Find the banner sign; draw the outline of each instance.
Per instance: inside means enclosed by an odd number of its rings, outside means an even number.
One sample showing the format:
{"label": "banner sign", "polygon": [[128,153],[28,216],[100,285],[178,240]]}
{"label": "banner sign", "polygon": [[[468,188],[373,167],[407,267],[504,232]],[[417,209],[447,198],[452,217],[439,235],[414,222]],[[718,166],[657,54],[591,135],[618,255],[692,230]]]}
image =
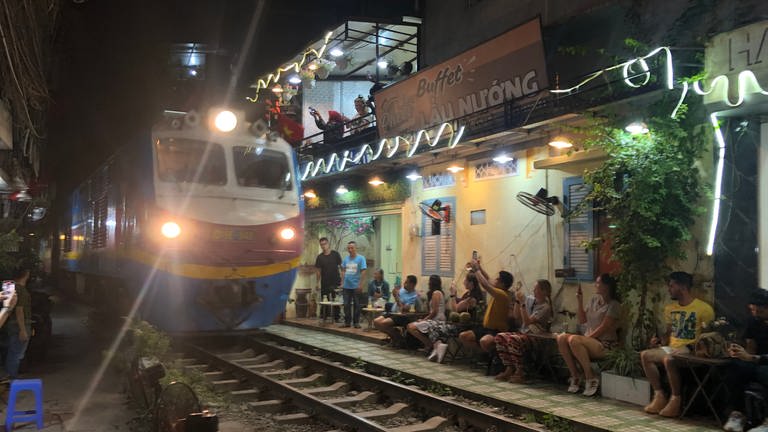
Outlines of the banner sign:
{"label": "banner sign", "polygon": [[444,62],[428,68],[402,81],[382,89],[374,95],[379,136],[384,137],[396,136],[423,129],[497,105],[510,100],[532,95],[549,86],[539,19],[535,19]]}

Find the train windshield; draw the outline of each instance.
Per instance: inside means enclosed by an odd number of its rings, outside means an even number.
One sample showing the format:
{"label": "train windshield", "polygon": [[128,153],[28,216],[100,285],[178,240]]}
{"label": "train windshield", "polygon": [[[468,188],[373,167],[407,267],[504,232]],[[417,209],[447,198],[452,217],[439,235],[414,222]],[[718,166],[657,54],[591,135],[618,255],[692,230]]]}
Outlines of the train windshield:
{"label": "train windshield", "polygon": [[185,182],[214,185],[225,185],[227,181],[226,165],[224,149],[221,145],[197,140],[181,138],[165,138],[156,140],[157,168],[160,181],[171,182]]}
{"label": "train windshield", "polygon": [[260,147],[234,146],[233,151],[234,167],[238,185],[248,187],[257,187],[273,189],[291,190],[290,171],[288,159],[285,153]]}

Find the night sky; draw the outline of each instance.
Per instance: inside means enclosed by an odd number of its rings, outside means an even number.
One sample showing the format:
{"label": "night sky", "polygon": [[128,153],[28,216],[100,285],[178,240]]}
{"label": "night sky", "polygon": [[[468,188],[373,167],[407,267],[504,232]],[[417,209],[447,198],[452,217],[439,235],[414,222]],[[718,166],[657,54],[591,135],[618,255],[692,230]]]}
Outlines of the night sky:
{"label": "night sky", "polygon": [[[120,146],[146,141],[152,125],[166,108],[187,108],[196,101],[223,102],[238,56],[245,55],[244,68],[233,94],[235,103],[243,103],[244,97],[253,93],[247,87],[258,76],[292,57],[329,30],[351,17],[398,17],[413,13],[414,0],[363,1],[345,0],[267,0],[249,52],[242,52],[247,29],[256,8],[257,1],[223,0],[95,0],[80,1],[62,0],[62,9],[55,41],[51,89],[52,101],[46,162],[47,174],[58,187],[58,201]],[[174,81],[168,77],[169,43],[203,43],[218,47],[223,54],[216,58],[205,81],[195,83]]]}

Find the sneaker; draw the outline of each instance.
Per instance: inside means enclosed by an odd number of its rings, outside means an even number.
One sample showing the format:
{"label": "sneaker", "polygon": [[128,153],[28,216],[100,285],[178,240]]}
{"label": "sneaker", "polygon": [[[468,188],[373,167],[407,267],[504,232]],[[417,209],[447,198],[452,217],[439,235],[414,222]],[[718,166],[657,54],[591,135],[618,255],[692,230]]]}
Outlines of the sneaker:
{"label": "sneaker", "polygon": [[432,349],[432,350],[427,357],[428,360],[431,361],[436,361],[437,359],[437,349]]}
{"label": "sneaker", "polygon": [[575,393],[579,392],[580,388],[580,379],[577,377],[570,377],[568,381],[569,381],[569,386],[567,390],[570,393]]}
{"label": "sneaker", "polygon": [[354,328],[359,329],[361,328],[361,325],[359,323],[355,323],[354,326]]}
{"label": "sneaker", "polygon": [[723,428],[724,431],[733,432],[743,432],[746,419],[742,413],[738,411],[732,411],[725,424]]}
{"label": "sneaker", "polygon": [[659,415],[664,417],[675,418],[680,416],[681,410],[681,398],[678,396],[671,396],[666,406],[660,412],[659,410]]}
{"label": "sneaker", "polygon": [[657,414],[667,405],[668,401],[665,395],[661,392],[655,392],[653,399],[650,404],[645,406],[644,411],[649,414]]}
{"label": "sneaker", "polygon": [[[525,382],[525,374],[516,372],[515,374],[511,376],[508,380],[509,383],[518,384],[524,384]],[[518,369],[519,372],[522,369]]]}
{"label": "sneaker", "polygon": [[351,326],[351,324],[347,323],[343,323],[345,324],[341,324],[340,327],[345,328],[350,328]]}
{"label": "sneaker", "polygon": [[448,344],[444,343],[438,343],[436,348],[434,349],[437,353],[437,361],[438,363],[442,363],[447,352],[448,346]]}
{"label": "sneaker", "polygon": [[593,396],[596,394],[599,387],[600,382],[599,378],[594,378],[592,379],[587,379],[585,383],[585,388],[582,394],[585,396]]}

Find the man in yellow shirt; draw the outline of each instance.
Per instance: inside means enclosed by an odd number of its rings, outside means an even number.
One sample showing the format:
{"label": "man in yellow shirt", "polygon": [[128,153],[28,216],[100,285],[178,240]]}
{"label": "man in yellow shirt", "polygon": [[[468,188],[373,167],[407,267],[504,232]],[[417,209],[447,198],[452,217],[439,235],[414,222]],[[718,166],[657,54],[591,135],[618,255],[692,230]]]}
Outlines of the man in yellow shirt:
{"label": "man in yellow shirt", "polygon": [[510,296],[508,292],[514,281],[512,274],[506,271],[500,271],[498,276],[492,284],[490,278],[477,260],[472,260],[470,264],[474,271],[480,285],[487,293],[488,300],[482,325],[470,330],[465,331],[459,334],[459,339],[464,346],[473,349],[479,348],[486,352],[491,351],[495,346],[495,334],[509,330],[507,319],[510,301]]}
{"label": "man in yellow shirt", "polygon": [[[712,307],[704,301],[694,298],[690,291],[692,286],[692,276],[684,272],[674,272],[669,275],[668,290],[671,299],[677,301],[666,305],[664,312],[665,322],[667,326],[666,332],[661,339],[653,337],[650,343],[650,349],[641,352],[641,360],[645,374],[654,389],[654,396],[652,402],[644,408],[645,412],[652,414],[657,414],[667,417],[679,417],[681,410],[681,380],[677,365],[671,355],[678,353],[686,354],[691,351],[689,346],[693,345],[700,334],[705,323],[710,322],[714,319],[714,312]],[[663,364],[667,372],[671,394],[669,399],[665,396],[661,383],[658,364]]]}

